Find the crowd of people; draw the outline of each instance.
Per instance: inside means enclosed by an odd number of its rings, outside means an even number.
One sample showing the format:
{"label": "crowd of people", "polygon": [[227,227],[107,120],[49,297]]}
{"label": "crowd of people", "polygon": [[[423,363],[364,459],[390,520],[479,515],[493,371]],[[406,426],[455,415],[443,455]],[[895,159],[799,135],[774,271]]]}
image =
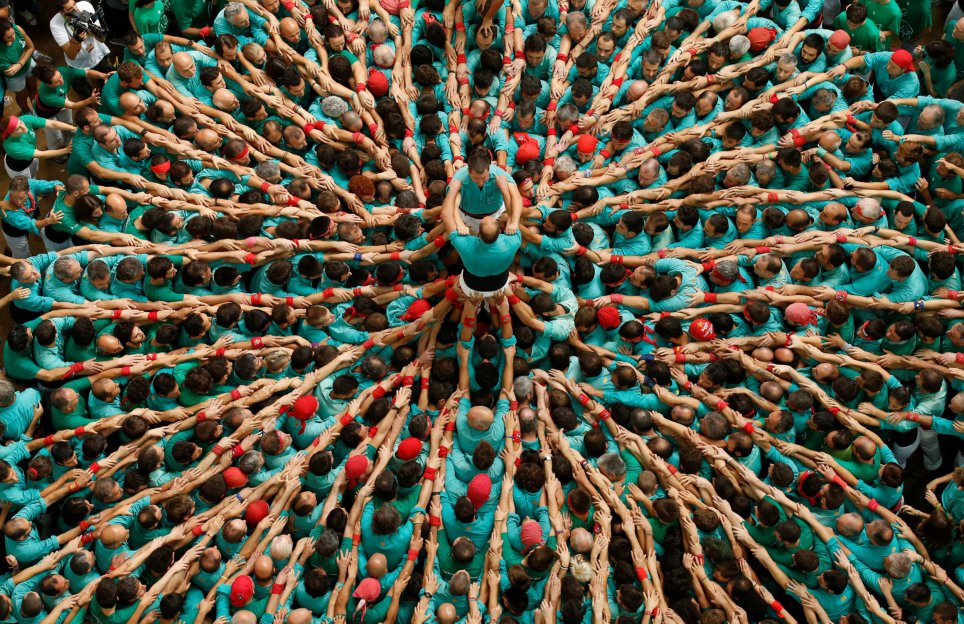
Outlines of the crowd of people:
{"label": "crowd of people", "polygon": [[[923,42],[932,12],[918,0],[418,0],[133,0],[129,3],[58,0],[49,28],[63,59],[40,56],[26,30],[40,10],[35,3],[0,0],[0,69],[10,99],[0,122],[5,170],[0,267],[10,278],[0,391],[0,623],[475,624],[963,623],[964,619],[964,289],[961,285],[964,221],[964,102],[952,97],[964,69],[964,18],[950,20],[943,39]],[[41,178],[48,159],[66,163],[66,176]]]}

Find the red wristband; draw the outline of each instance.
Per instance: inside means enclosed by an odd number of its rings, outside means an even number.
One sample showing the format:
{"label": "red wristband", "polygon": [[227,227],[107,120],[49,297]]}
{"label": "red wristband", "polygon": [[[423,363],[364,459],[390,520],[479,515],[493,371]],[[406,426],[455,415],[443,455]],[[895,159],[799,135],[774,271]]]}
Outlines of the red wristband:
{"label": "red wristband", "polygon": [[721,400],[719,401],[718,401],[715,407],[716,407],[716,411],[720,411],[721,412],[730,406],[728,404],[725,400]]}
{"label": "red wristband", "polygon": [[129,366],[125,366],[121,368],[121,372],[122,376],[129,376],[131,373],[131,367]]}
{"label": "red wristband", "polygon": [[872,512],[874,512],[878,509],[879,505],[878,501],[875,500],[877,499],[871,499],[868,503],[866,508]]}
{"label": "red wristband", "polygon": [[122,315],[122,310],[118,309],[112,310],[111,317],[111,318],[117,320],[115,319],[120,319]]}
{"label": "red wristband", "polygon": [[239,390],[236,388],[232,390],[231,389],[230,396],[233,400],[237,400],[241,398],[241,394]]}
{"label": "red wristband", "polygon": [[100,467],[98,462],[93,462],[90,466],[89,468],[92,472],[96,474],[99,471]]}
{"label": "red wristband", "polygon": [[704,301],[707,303],[716,303],[718,299],[718,293],[705,292],[704,295]]}
{"label": "red wristband", "polygon": [[264,346],[263,339],[262,337],[255,337],[251,339],[252,347],[257,348],[261,348]]}
{"label": "red wristband", "polygon": [[417,559],[418,555],[418,551],[414,549],[409,549],[407,555],[407,559],[410,561],[414,561]]}
{"label": "red wristband", "polygon": [[519,303],[520,301],[519,297],[516,294],[512,293],[514,294],[510,294],[507,298],[508,303],[513,306]]}
{"label": "red wristband", "polygon": [[192,534],[197,537],[201,535],[204,531],[201,525],[197,525],[192,528]]}
{"label": "red wristband", "polygon": [[755,430],[755,427],[753,421],[747,421],[742,427],[743,431],[751,436]]}

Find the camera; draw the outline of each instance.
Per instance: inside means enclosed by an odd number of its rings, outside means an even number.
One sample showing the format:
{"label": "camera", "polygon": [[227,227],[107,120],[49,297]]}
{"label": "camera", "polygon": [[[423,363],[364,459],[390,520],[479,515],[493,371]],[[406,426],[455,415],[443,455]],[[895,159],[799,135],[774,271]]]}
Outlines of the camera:
{"label": "camera", "polygon": [[69,14],[65,15],[65,21],[66,25],[73,29],[75,37],[81,33],[87,33],[99,39],[105,39],[108,35],[108,31],[96,22],[106,23],[102,9],[98,6],[94,12],[80,10],[76,10]]}

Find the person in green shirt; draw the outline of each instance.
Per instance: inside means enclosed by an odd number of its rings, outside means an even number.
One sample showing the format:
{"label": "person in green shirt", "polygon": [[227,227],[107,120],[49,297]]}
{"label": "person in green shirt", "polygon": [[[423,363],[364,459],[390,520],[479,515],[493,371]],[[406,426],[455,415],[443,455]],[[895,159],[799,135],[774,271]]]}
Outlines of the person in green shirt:
{"label": "person in green shirt", "polygon": [[167,8],[165,2],[158,0],[136,0],[131,2],[134,25],[137,31],[141,34],[162,34],[167,31],[168,23]]}
{"label": "person in green shirt", "polygon": [[835,28],[844,30],[851,38],[851,46],[865,52],[875,52],[882,49],[880,31],[876,24],[868,19],[868,11],[865,5],[854,3],[836,17],[833,24]]}
{"label": "person in green shirt", "polygon": [[879,36],[884,49],[893,49],[894,38],[899,38],[902,15],[900,6],[896,0],[867,0],[863,3],[867,9],[868,17],[880,30]]}
{"label": "person in green shirt", "polygon": [[4,164],[7,174],[11,178],[21,175],[31,178],[35,177],[39,167],[39,159],[54,158],[68,154],[70,150],[69,146],[58,149],[37,150],[36,129],[45,128],[73,132],[77,129],[73,126],[56,120],[48,120],[32,115],[7,115],[0,118],[0,138],[5,152]]}
{"label": "person in green shirt", "polygon": [[[93,70],[86,70],[65,66],[54,66],[47,64],[41,64],[34,67],[33,74],[40,82],[36,102],[36,111],[38,116],[48,119],[52,119],[69,124],[72,118],[72,111],[100,104],[99,90],[94,89],[88,98],[76,101],[71,100],[67,96],[74,81],[89,78],[96,80],[107,80],[106,74]],[[47,145],[48,149],[58,149],[67,145],[74,135],[51,128],[46,130]]]}
{"label": "person in green shirt", "polygon": [[956,80],[957,68],[955,61],[955,50],[952,44],[944,40],[929,42],[923,46],[918,46],[914,52],[918,59],[918,70],[923,90],[933,97],[942,97],[948,93],[951,87]]}
{"label": "person in green shirt", "polygon": [[29,110],[28,101],[36,96],[37,80],[29,73],[34,66],[32,56],[35,48],[30,38],[23,29],[8,21],[2,21],[0,25],[0,69],[3,73],[7,89],[14,92],[17,103],[21,111]]}

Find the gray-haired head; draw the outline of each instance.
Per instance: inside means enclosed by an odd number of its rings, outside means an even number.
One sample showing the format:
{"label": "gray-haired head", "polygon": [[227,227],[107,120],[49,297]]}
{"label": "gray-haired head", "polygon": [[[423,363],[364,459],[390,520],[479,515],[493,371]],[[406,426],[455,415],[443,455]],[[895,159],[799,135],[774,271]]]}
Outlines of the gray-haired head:
{"label": "gray-haired head", "polygon": [[322,111],[324,114],[331,118],[336,119],[340,117],[349,110],[349,105],[341,98],[337,96],[329,96],[324,98],[321,105]]}

